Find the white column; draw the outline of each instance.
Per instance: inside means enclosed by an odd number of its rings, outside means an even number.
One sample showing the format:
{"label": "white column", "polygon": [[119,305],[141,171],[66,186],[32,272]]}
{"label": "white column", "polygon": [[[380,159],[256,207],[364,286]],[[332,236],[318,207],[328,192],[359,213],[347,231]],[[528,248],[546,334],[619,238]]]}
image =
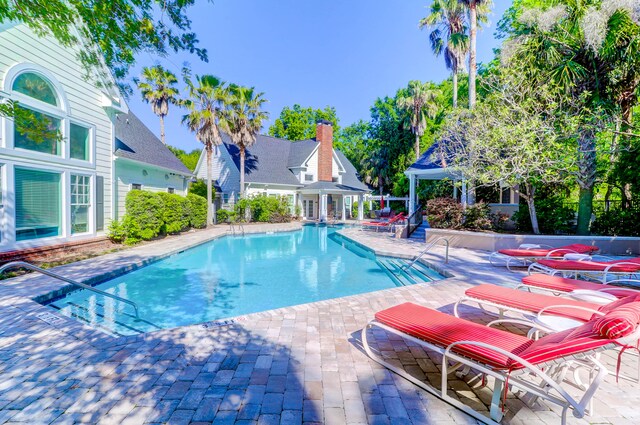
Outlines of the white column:
{"label": "white column", "polygon": [[409,201],[409,205],[408,212],[410,217],[415,211],[416,205],[417,207],[416,196],[416,178],[415,174],[410,174]]}
{"label": "white column", "polygon": [[467,198],[468,194],[466,181],[464,181],[462,182],[461,195],[461,202],[464,208],[465,207],[467,206]]}
{"label": "white column", "polygon": [[455,181],[454,182],[453,193],[453,197],[456,201],[457,200],[458,194],[458,188]]}
{"label": "white column", "polygon": [[358,220],[363,220],[364,218],[364,196],[361,194],[359,194],[358,197]]}
{"label": "white column", "polygon": [[320,193],[320,206],[319,217],[321,222],[327,220],[327,194]]}
{"label": "white column", "polygon": [[346,220],[346,205],[345,198],[346,200],[346,195],[343,195],[341,199],[342,207],[342,221]]}

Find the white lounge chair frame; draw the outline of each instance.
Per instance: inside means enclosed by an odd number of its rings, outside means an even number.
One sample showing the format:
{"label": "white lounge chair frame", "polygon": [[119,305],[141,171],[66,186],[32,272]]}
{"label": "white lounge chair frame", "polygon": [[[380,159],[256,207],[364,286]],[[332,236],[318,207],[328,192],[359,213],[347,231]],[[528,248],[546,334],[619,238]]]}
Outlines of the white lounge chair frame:
{"label": "white lounge chair frame", "polygon": [[[370,358],[411,382],[484,423],[492,425],[498,425],[503,415],[500,405],[501,398],[507,379],[509,385],[521,389],[537,398],[541,398],[562,407],[562,425],[566,424],[567,413],[570,408],[575,418],[581,418],[588,413],[591,400],[608,371],[599,361],[594,350],[580,354],[573,354],[567,359],[562,358],[539,365],[534,365],[514,354],[489,344],[475,341],[459,341],[444,347],[414,337],[373,319],[362,331],[362,341],[365,351]],[[401,337],[442,355],[442,377],[440,390],[414,377],[401,368],[384,360],[381,356],[376,355],[368,344],[367,329],[377,327]],[[495,378],[489,418],[458,400],[448,395],[448,375],[461,368],[470,368]],[[456,346],[465,344],[486,348],[506,356],[525,367],[511,372],[496,370],[487,365],[455,353]],[[590,379],[581,399],[577,400],[567,393],[561,386],[570,365],[588,369]],[[539,385],[523,379],[526,375],[540,380]],[[450,361],[454,362],[454,366],[449,366]]]}
{"label": "white lounge chair frame", "polygon": [[[534,248],[522,248],[522,244],[518,249],[532,249],[551,248],[552,250],[544,256],[535,256],[531,257],[517,256],[511,256],[503,254],[498,251],[493,252],[490,254],[489,261],[492,266],[505,266],[510,272],[512,267],[526,267],[540,259],[550,259],[561,258],[561,256],[553,255],[556,252],[561,251],[565,254],[572,253],[579,254],[575,251],[564,248],[553,249],[554,247],[547,245],[538,245]],[[511,264],[514,262],[519,262],[516,264]]]}
{"label": "white lounge chair frame", "polygon": [[[631,262],[621,262],[609,265],[604,270],[600,271],[576,270],[560,270],[545,266],[536,262],[532,264],[528,267],[528,274],[541,273],[554,276],[555,275],[559,275],[563,277],[573,278],[577,278],[580,276],[590,280],[595,280],[605,284],[612,276],[615,280],[623,277],[627,277],[627,280],[636,280],[633,278],[640,278],[640,264]],[[611,271],[611,269],[621,265],[638,267],[638,272],[627,272]]]}

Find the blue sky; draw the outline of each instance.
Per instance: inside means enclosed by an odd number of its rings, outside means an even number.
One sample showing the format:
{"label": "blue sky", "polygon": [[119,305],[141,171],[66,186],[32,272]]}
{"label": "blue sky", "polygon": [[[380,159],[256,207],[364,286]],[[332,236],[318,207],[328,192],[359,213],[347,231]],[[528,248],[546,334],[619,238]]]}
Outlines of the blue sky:
{"label": "blue sky", "polygon": [[[429,1],[407,0],[306,0],[216,0],[212,2],[200,1],[189,11],[193,21],[192,27],[199,37],[200,45],[209,51],[209,62],[205,63],[188,54],[179,54],[159,59],[146,54],[138,57],[138,66],[132,70],[132,76],[138,75],[140,67],[158,62],[177,73],[187,61],[195,74],[212,74],[232,83],[256,87],[269,101],[266,107],[271,116],[263,131],[277,118],[282,108],[297,103],[319,109],[329,105],[336,108],[342,127],[369,116],[369,109],[376,98],[393,94],[413,79],[439,81],[448,77],[442,58],[435,58],[429,48],[427,31],[418,30],[418,20],[427,14]],[[188,150],[200,147],[193,134],[179,123],[184,112],[173,106],[166,120],[167,143]],[[488,27],[478,34],[478,59],[485,62],[493,57],[492,49],[500,45],[493,35],[497,23],[511,0],[493,0],[496,4]],[[135,92],[128,101],[129,107],[158,135],[159,124],[149,105],[142,102],[139,93]]]}

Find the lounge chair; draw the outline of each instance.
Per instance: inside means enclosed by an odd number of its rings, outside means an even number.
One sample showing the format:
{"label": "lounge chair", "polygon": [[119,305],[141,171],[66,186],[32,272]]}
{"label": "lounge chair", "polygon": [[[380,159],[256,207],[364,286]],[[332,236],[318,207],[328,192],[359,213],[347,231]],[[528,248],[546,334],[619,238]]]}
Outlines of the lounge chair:
{"label": "lounge chair", "polygon": [[630,259],[603,261],[594,261],[589,259],[581,260],[564,260],[542,259],[530,265],[528,269],[529,274],[538,273],[543,273],[551,275],[560,275],[563,277],[577,277],[582,276],[590,279],[599,280],[604,283],[608,281],[612,277],[625,277],[632,278],[635,276],[640,276],[640,257]]}
{"label": "lounge chair", "polygon": [[406,219],[403,213],[399,213],[387,221],[372,221],[362,222],[361,225],[363,229],[365,228],[374,229],[377,231],[380,229],[388,230],[393,228],[397,224]]}
{"label": "lounge chair", "polygon": [[608,281],[603,283],[599,283],[563,277],[560,276],[537,273],[522,278],[522,282],[515,289],[537,290],[551,293],[555,295],[561,295],[578,291],[584,291],[582,292],[592,291],[609,294],[619,298],[630,295],[636,294],[640,295],[640,290],[615,286],[615,284],[640,284],[640,280],[630,279],[619,279]]}
{"label": "lounge chair", "polygon": [[[531,244],[522,244],[516,249],[502,249],[492,253],[489,258],[490,263],[495,266],[500,266],[505,265],[510,271],[512,265],[519,267],[525,267],[536,260],[543,259],[559,259],[568,254],[585,254],[590,255],[598,251],[599,247],[580,244],[574,244],[558,247],[552,247],[547,245]],[[516,264],[511,263],[516,262]]]}
{"label": "lounge chair", "polygon": [[[570,409],[575,417],[580,418],[588,413],[591,400],[607,372],[596,356],[599,351],[621,345],[625,346],[637,340],[640,317],[640,303],[630,303],[627,311],[615,310],[601,318],[591,320],[580,327],[549,335],[535,341],[523,336],[478,324],[411,303],[406,303],[378,312],[362,333],[363,346],[369,357],[406,379],[486,424],[497,424],[502,418],[503,412],[499,405],[510,385],[562,407],[562,424],[566,423],[567,413]],[[367,340],[367,328],[380,328],[442,355],[441,388],[437,389],[411,375],[398,365],[389,362],[374,353]],[[459,368],[471,368],[496,379],[488,417],[449,395],[448,375]],[[590,382],[583,385],[584,392],[580,399],[572,397],[563,386],[565,376],[570,367],[585,368],[589,371]],[[616,328],[619,332],[611,331],[612,327],[621,323],[627,324]]]}

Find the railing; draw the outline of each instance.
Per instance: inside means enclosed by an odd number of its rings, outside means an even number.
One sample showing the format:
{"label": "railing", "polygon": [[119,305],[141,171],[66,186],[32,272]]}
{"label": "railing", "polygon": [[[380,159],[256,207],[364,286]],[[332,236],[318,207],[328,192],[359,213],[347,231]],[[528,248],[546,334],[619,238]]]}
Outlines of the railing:
{"label": "railing", "polygon": [[53,278],[96,293],[129,305],[134,309],[136,319],[140,319],[138,307],[136,303],[127,299],[111,294],[88,285],[65,277],[23,261],[17,261],[8,263],[0,267],[0,275],[9,269],[22,268],[37,272]]}
{"label": "railing", "polygon": [[422,224],[423,220],[423,208],[420,204],[416,209],[407,219],[407,236],[405,237],[410,237],[413,232]]}
{"label": "railing", "polygon": [[230,233],[235,236],[236,234],[236,229],[240,232],[243,237],[245,235],[245,231],[243,225],[240,223],[236,223],[229,221],[228,223],[230,227],[228,231]]}
{"label": "railing", "polygon": [[413,266],[417,262],[429,251],[439,243],[439,242],[444,241],[445,245],[445,264],[448,263],[449,251],[449,240],[443,237],[439,237],[430,243],[414,260],[407,264],[401,267],[406,270]]}

